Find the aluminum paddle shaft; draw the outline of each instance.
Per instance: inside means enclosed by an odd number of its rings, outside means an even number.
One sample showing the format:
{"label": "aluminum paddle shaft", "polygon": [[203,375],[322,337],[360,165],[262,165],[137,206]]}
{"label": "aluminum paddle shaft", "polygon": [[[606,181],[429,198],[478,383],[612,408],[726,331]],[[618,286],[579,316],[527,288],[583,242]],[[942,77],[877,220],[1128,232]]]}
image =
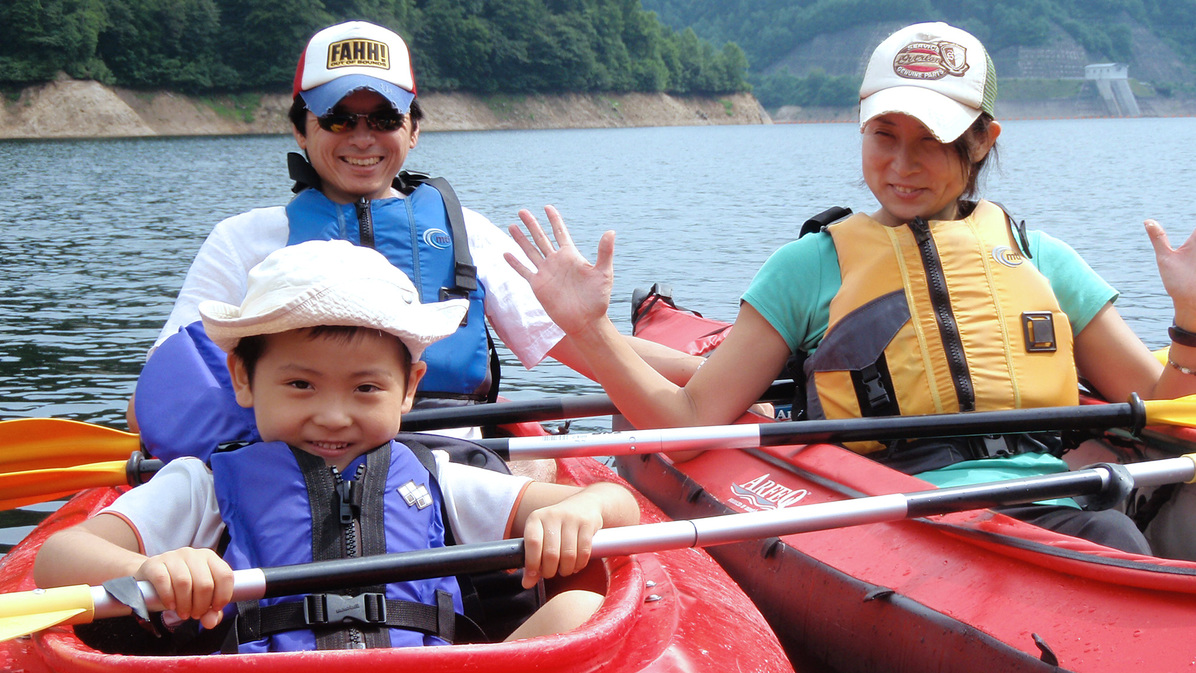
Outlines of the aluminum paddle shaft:
{"label": "aluminum paddle shaft", "polygon": [[1139,430],[1147,421],[1146,405],[1135,396],[1129,403],[912,416],[897,416],[657,429],[540,437],[524,437],[478,440],[484,445],[511,460],[750,448],[791,444],[838,443],[865,440],[881,441],[923,438],[1123,427]]}

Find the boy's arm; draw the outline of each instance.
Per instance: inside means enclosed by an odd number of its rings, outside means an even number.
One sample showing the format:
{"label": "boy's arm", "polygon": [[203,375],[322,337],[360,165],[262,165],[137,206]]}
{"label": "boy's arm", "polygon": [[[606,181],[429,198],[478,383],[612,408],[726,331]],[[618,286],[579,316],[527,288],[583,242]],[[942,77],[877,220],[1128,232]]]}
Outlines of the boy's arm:
{"label": "boy's arm", "polygon": [[48,538],[39,551],[34,563],[34,578],[37,585],[43,587],[83,584],[97,585],[115,577],[129,576],[150,581],[167,609],[172,610],[184,619],[200,619],[206,628],[214,628],[223,618],[222,608],[231,600],[233,585],[232,569],[211,549],[180,548],[148,558],[140,552],[136,532],[124,519],[113,514],[102,513],[76,526],[61,531]]}
{"label": "boy's arm", "polygon": [[35,560],[33,576],[38,586],[47,587],[80,584],[99,584],[115,577],[131,575],[144,563],[146,557],[140,553],[136,534],[126,520],[111,514],[100,514],[75,526],[58,532],[48,538],[40,549]]}
{"label": "boy's arm", "polygon": [[610,483],[596,483],[583,488],[542,482],[534,482],[529,485],[519,503],[514,520],[513,531],[522,531],[525,544],[525,564],[524,585],[531,588],[541,577],[548,578],[558,575],[570,575],[583,569],[589,563],[593,536],[599,529],[639,523],[640,509],[633,495],[623,487]]}

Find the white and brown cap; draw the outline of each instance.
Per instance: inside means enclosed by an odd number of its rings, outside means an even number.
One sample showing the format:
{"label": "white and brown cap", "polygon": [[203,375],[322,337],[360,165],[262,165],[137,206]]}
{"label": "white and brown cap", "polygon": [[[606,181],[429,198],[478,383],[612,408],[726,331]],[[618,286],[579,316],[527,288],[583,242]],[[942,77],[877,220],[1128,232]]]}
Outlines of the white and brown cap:
{"label": "white and brown cap", "polygon": [[983,45],[970,33],[941,22],[910,25],[892,34],[875,49],[867,68],[860,91],[860,128],[875,117],[890,113],[906,114],[919,120],[943,143],[954,142],[983,113],[993,114],[997,85],[995,69]]}

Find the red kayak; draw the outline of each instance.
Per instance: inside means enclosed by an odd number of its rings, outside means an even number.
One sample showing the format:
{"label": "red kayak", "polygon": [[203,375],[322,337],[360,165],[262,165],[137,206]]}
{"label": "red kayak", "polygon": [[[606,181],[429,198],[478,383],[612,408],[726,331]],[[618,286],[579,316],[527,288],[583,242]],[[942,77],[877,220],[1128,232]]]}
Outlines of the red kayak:
{"label": "red kayak", "polygon": [[[1125,553],[1049,531],[985,510],[809,533],[708,549],[755,601],[790,652],[801,652],[840,672],[957,671],[1072,671],[1122,673],[1129,671],[1196,671],[1196,563]],[[713,451],[679,464],[659,455],[619,459],[620,471],[635,487],[675,518],[690,518],[838,500],[860,496],[925,490],[933,486],[838,446],[823,444],[734,451]],[[657,301],[640,335],[697,352],[717,346],[719,324]],[[1127,435],[1115,438],[1125,452],[1137,450],[1169,455],[1196,450],[1196,430],[1154,432],[1149,428],[1131,444]]]}
{"label": "red kayak", "polygon": [[[685,549],[605,559],[606,599],[598,613],[579,629],[563,634],[508,643],[416,648],[164,657],[126,656],[100,653],[79,642],[70,626],[56,627],[0,645],[0,670],[28,673],[122,671],[165,671],[285,673],[352,671],[522,672],[527,671],[625,672],[638,671],[749,671],[776,672],[793,670],[774,634],[751,602],[710,556],[701,550]],[[30,571],[38,548],[48,535],[94,514],[118,495],[118,489],[90,489],[73,498],[17,545],[0,563],[0,593],[34,589]],[[566,459],[555,462],[557,482],[583,485],[599,481],[620,481],[608,468],[591,459]],[[640,496],[643,523],[664,520],[662,512]]]}

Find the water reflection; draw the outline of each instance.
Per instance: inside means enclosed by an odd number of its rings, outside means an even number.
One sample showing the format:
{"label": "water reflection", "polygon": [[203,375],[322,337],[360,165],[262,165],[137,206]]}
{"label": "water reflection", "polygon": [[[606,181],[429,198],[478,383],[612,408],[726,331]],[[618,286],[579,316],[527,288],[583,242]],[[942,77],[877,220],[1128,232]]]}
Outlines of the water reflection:
{"label": "water reflection", "polygon": [[[294,145],[289,136],[78,141],[0,142],[0,164],[5,167],[0,209],[6,216],[0,234],[0,417],[55,416],[122,426],[124,409],[145,354],[166,316],[190,260],[210,228],[221,218],[256,207],[282,204],[289,195],[283,157]],[[837,203],[868,211],[876,205],[859,179],[858,131],[852,124],[425,134],[409,161],[410,168],[449,176],[464,202],[502,225],[514,222],[517,209],[555,203],[564,213],[582,250],[591,254],[601,233],[608,228],[618,230],[613,320],[627,331],[631,290],[659,280],[673,284],[679,302],[713,317],[734,318],[739,295],[770,252],[795,236],[805,218]],[[1196,126],[1186,119],[1015,121],[1005,125],[1000,166],[985,191],[1036,227],[1070,242],[1096,270],[1123,292],[1118,308],[1152,348],[1164,345],[1172,308],[1159,283],[1141,219],[1152,215],[1171,228],[1176,245],[1196,219],[1188,192],[1196,161],[1189,149],[1196,140]],[[504,393],[516,398],[594,392],[598,387],[554,362],[527,372],[504,351]]]}

